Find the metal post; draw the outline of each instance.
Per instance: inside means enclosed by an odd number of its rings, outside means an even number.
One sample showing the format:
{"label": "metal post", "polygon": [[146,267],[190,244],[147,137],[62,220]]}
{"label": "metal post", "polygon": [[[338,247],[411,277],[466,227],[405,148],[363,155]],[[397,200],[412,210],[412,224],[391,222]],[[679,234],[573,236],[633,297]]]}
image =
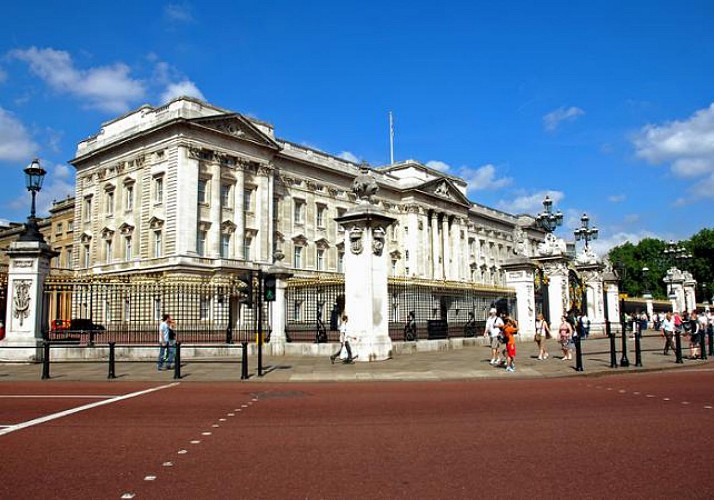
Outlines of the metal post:
{"label": "metal post", "polygon": [[247,355],[248,343],[244,341],[240,343],[242,347],[241,376],[241,380],[245,380],[249,378],[248,375],[248,353]]}
{"label": "metal post", "polygon": [[263,274],[262,270],[258,270],[258,298],[256,302],[258,306],[258,329],[257,327],[258,335],[258,344],[257,348],[258,366],[258,376],[261,377],[263,376],[262,354],[263,336]]}
{"label": "metal post", "polygon": [[89,331],[88,340],[88,347],[93,347],[94,345],[94,338],[95,334],[93,330],[91,330]]}
{"label": "metal post", "polygon": [[635,338],[635,353],[636,357],[635,366],[638,367],[642,367],[641,350],[641,337],[642,333],[641,328],[641,323],[639,319],[636,321],[637,327],[633,329]]}
{"label": "metal post", "polygon": [[41,379],[45,380],[50,378],[50,343],[47,341],[43,341],[43,359],[42,372]]}
{"label": "metal post", "polygon": [[609,339],[610,343],[610,368],[617,368],[617,358],[615,337],[612,331],[609,315],[608,299],[607,294],[607,288],[603,287],[604,314],[605,324],[605,332]]}
{"label": "metal post", "polygon": [[174,372],[173,379],[181,379],[181,343],[177,341],[175,345],[174,368]]}
{"label": "metal post", "polygon": [[624,301],[625,300],[621,299],[620,304],[621,325],[622,331],[622,353],[620,363],[620,367],[629,367],[629,360],[627,356],[627,340],[626,325],[624,307]]}
{"label": "metal post", "polygon": [[706,350],[707,346],[707,334],[705,329],[700,329],[699,337],[700,343],[700,357],[703,361],[707,359],[707,354]]}
{"label": "metal post", "polygon": [[115,342],[110,340],[109,345],[109,360],[108,375],[108,379],[116,379],[115,370]]}
{"label": "metal post", "polygon": [[576,356],[576,371],[584,371],[583,365],[582,354],[581,341],[581,337],[578,333],[578,335],[574,336]]}
{"label": "metal post", "polygon": [[708,351],[709,356],[714,356],[714,327],[710,324],[708,327],[707,331],[707,335],[709,340],[709,353]]}
{"label": "metal post", "polygon": [[681,335],[681,334],[678,328],[675,332],[675,345],[676,361],[674,361],[678,364],[682,364],[683,362],[682,356]]}

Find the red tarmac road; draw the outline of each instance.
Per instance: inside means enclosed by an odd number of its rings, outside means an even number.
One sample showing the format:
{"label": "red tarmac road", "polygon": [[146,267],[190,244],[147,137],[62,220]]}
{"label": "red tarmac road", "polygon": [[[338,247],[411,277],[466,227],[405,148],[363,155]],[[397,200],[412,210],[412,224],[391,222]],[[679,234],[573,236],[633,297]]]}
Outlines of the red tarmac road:
{"label": "red tarmac road", "polygon": [[[106,499],[256,498],[305,499],[334,498],[708,498],[714,497],[710,469],[714,453],[714,370],[703,369],[597,377],[443,382],[319,384],[182,383],[93,408],[1,435],[0,498],[99,498]],[[68,409],[159,386],[151,383],[44,383],[0,384],[0,424],[7,426]],[[6,396],[30,394],[44,396],[30,399]],[[46,395],[90,396],[64,399]]]}

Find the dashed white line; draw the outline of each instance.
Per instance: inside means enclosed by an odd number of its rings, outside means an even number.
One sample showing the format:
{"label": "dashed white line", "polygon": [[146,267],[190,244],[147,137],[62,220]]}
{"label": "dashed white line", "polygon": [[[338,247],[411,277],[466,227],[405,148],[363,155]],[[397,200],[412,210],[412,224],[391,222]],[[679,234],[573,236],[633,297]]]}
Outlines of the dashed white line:
{"label": "dashed white line", "polygon": [[125,493],[121,496],[121,498],[123,500],[127,500],[132,499],[136,496],[135,493],[129,492]]}
{"label": "dashed white line", "polygon": [[209,432],[202,432],[202,435],[205,436],[209,436],[213,433]]}
{"label": "dashed white line", "polygon": [[146,481],[152,481],[156,480],[157,476],[153,475],[148,475],[143,479]]}
{"label": "dashed white line", "polygon": [[173,462],[167,461],[162,464],[163,467],[173,467]]}
{"label": "dashed white line", "polygon": [[199,440],[194,440],[190,441],[190,444],[200,444],[201,441]]}
{"label": "dashed white line", "polygon": [[188,452],[188,450],[184,449],[182,449],[178,451],[177,454],[181,455],[189,453]]}

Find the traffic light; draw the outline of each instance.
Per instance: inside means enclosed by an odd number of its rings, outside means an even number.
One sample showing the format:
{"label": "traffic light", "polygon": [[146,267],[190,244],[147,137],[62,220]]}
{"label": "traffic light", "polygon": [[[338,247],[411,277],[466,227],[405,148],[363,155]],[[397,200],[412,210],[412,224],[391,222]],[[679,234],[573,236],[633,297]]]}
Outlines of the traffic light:
{"label": "traffic light", "polygon": [[275,301],[276,295],[276,277],[272,275],[266,274],[264,277],[263,297],[266,302],[270,302]]}
{"label": "traffic light", "polygon": [[240,290],[241,295],[239,301],[241,303],[246,305],[247,307],[252,308],[253,302],[253,276],[251,272],[250,272],[240,276],[240,281],[244,282],[247,286],[247,287]]}

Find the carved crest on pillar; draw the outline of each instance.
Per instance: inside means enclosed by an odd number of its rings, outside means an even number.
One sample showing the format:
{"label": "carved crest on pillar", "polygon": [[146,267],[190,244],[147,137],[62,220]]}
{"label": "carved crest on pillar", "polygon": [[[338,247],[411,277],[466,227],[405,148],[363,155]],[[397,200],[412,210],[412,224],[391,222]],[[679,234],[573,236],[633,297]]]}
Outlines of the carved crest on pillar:
{"label": "carved crest on pillar", "polygon": [[386,231],[380,226],[373,229],[373,233],[372,248],[374,255],[381,256],[384,248]]}
{"label": "carved crest on pillar", "polygon": [[361,254],[363,250],[362,233],[363,233],[362,229],[357,226],[353,226],[349,233],[350,244],[350,248],[353,254],[357,255]]}
{"label": "carved crest on pillar", "polygon": [[30,315],[30,294],[31,280],[23,280],[15,280],[15,294],[13,298],[13,316],[19,320],[19,325],[22,326],[24,320]]}

